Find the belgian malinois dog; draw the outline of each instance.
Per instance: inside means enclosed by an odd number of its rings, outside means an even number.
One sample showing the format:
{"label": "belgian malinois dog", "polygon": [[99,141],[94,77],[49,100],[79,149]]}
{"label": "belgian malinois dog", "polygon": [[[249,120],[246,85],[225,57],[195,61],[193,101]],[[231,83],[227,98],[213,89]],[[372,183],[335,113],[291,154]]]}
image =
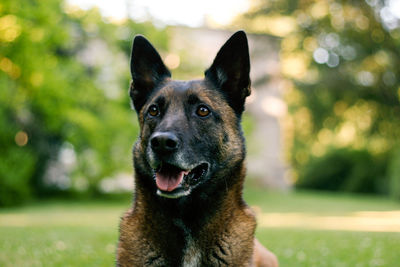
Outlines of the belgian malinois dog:
{"label": "belgian malinois dog", "polygon": [[134,37],[130,67],[133,80],[130,89],[130,95],[139,120],[140,128],[140,135],[134,146],[133,152],[135,173],[135,194],[133,206],[123,217],[120,226],[120,235],[117,253],[117,266],[168,266],[172,267],[185,266],[278,266],[276,257],[259,243],[254,237],[256,222],[254,214],[242,199],[242,190],[245,177],[245,143],[240,123],[246,97],[250,94],[250,65],[247,38],[243,30],[234,34],[221,48],[211,66],[205,72],[205,78],[201,80],[179,81],[170,79],[171,75],[155,48],[141,35]]}

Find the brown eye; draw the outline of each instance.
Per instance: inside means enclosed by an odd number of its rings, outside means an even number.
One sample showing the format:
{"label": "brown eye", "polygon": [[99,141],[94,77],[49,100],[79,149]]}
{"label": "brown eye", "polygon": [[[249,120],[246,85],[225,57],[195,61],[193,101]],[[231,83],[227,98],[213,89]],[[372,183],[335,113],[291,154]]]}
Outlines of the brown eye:
{"label": "brown eye", "polygon": [[209,115],[210,114],[210,110],[205,106],[202,105],[198,107],[196,113],[197,115],[201,117],[205,117]]}
{"label": "brown eye", "polygon": [[150,116],[156,117],[155,116],[159,115],[159,110],[157,106],[155,105],[151,105],[149,108],[148,112]]}

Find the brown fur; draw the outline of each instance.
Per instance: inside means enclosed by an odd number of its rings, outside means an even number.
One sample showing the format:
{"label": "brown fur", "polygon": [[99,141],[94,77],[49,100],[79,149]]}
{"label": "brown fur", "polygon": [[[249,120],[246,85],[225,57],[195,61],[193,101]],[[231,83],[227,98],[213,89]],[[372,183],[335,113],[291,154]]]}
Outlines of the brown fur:
{"label": "brown fur", "polygon": [[[254,233],[256,225],[254,214],[243,201],[241,195],[241,184],[237,184],[234,190],[230,191],[213,219],[194,237],[202,258],[198,266],[220,266],[219,260],[224,259],[225,266],[272,267],[278,267],[278,262],[276,256],[261,245],[254,237]],[[134,208],[125,213],[120,225],[121,235],[118,250],[118,258],[119,266],[168,266],[161,256],[168,247],[169,241],[175,239],[175,234],[167,230],[177,228],[171,218],[165,218],[162,214],[155,212],[149,214],[154,208],[150,196],[146,199],[139,195]],[[190,258],[195,257],[196,251],[192,251],[188,248],[183,258]],[[244,167],[240,173],[244,179]]]}
{"label": "brown fur", "polygon": [[[160,66],[158,76],[148,81],[155,70],[140,74],[141,69],[131,71],[134,81],[131,87],[131,95],[138,113],[140,128],[140,136],[134,147],[135,183],[136,189],[133,207],[123,215],[120,226],[120,235],[117,253],[117,266],[183,266],[217,266],[278,267],[277,258],[254,238],[256,223],[254,214],[241,197],[246,172],[244,162],[245,153],[244,142],[240,127],[240,117],[247,92],[238,91],[235,98],[226,99],[226,94],[209,79],[185,82],[172,81],[151,48],[145,42],[143,50],[149,53],[154,65]],[[191,153],[201,154],[210,161],[210,169],[206,177],[200,176],[202,180],[195,185],[188,185],[193,187],[190,195],[173,199],[163,197],[156,194],[157,188],[153,179],[153,172],[149,164],[150,139],[156,131],[166,131],[186,136],[184,147],[180,148],[186,156],[179,161],[189,161],[199,156]],[[189,110],[194,107],[191,97],[212,109],[210,118],[196,119]],[[161,103],[162,116],[150,118],[147,113],[149,107],[161,101],[168,104],[163,109]],[[136,64],[150,68],[147,64],[135,59]],[[175,155],[171,154],[166,160],[173,160]],[[150,88],[151,92],[144,91],[145,87]],[[145,77],[141,80],[139,74]]]}

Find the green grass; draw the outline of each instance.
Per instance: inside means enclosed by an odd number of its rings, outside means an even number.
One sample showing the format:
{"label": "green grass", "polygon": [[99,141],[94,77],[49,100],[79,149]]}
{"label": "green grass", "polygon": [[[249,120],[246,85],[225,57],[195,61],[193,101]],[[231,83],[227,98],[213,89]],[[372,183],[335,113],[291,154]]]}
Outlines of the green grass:
{"label": "green grass", "polygon": [[130,205],[129,200],[125,203],[89,202],[53,202],[37,203],[21,208],[0,210],[0,266],[108,266],[114,266],[115,252],[118,235],[118,227],[119,219],[123,212]]}
{"label": "green grass", "polygon": [[[119,218],[130,205],[129,200],[124,201],[96,202],[53,202],[35,203],[25,207],[0,210],[0,266],[114,266],[115,251],[118,235],[118,226]],[[361,266],[400,266],[400,233],[380,232],[323,231],[298,228],[285,228],[281,227],[267,228],[260,227],[257,231],[257,236],[262,243],[266,245],[278,256],[281,266]],[[309,192],[300,192],[283,194],[264,191],[255,187],[250,187],[245,192],[245,197],[251,206],[256,206],[262,213],[293,213],[318,214],[322,216],[343,215],[359,211],[387,211],[400,210],[400,204],[380,197],[332,194]]]}
{"label": "green grass", "polygon": [[383,211],[400,210],[400,202],[390,200],[383,196],[359,194],[351,194],[330,192],[318,191],[292,191],[285,193],[265,191],[252,180],[248,180],[246,186],[245,186],[244,197],[248,203],[260,207],[265,212],[303,212],[323,214],[340,214],[359,211]]}
{"label": "green grass", "polygon": [[4,227],[0,228],[0,236],[2,236],[0,243],[1,250],[0,255],[0,266],[110,266],[114,265],[115,246],[117,238],[117,231],[116,227],[77,226],[75,227],[57,226],[47,227],[34,226],[32,227]]}
{"label": "green grass", "polygon": [[257,236],[260,241],[264,244],[277,255],[281,266],[293,266],[316,267],[329,266],[336,267],[343,266],[353,267],[382,266],[393,267],[400,266],[400,234],[386,233],[357,232],[335,231],[318,231],[298,229],[264,229],[258,229]]}

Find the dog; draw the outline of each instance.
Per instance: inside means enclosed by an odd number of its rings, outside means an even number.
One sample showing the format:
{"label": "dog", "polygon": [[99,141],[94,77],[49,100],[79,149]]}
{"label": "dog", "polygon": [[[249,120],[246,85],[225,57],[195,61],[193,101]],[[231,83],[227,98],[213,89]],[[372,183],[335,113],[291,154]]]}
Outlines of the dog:
{"label": "dog", "polygon": [[240,124],[246,97],[250,95],[250,64],[248,44],[246,34],[242,31],[238,31],[221,47],[212,64],[205,72],[205,79],[185,81],[172,80],[170,71],[166,67],[157,51],[145,37],[139,35],[134,38],[130,65],[132,78],[130,89],[130,96],[140,124],[140,135],[133,149],[135,176],[135,191],[133,207],[125,213],[120,224],[120,234],[117,252],[117,266],[169,266],[173,267],[204,266],[254,266],[277,267],[278,263],[275,255],[261,245],[254,237],[256,222],[254,214],[242,198],[242,190],[245,177],[245,143]]}

